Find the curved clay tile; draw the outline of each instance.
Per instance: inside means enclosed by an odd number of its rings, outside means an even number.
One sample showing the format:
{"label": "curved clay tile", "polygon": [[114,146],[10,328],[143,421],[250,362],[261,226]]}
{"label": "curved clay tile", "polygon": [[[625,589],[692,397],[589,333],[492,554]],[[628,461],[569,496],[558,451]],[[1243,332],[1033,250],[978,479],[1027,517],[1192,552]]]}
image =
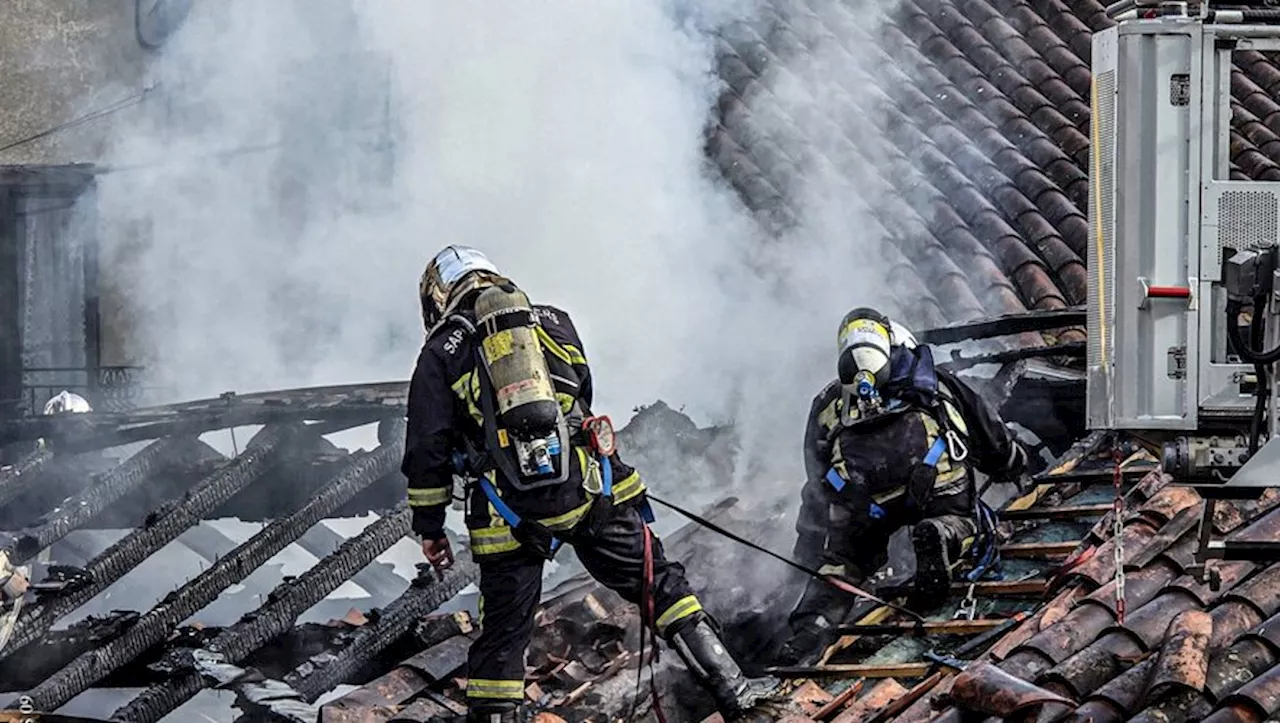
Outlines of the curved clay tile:
{"label": "curved clay tile", "polygon": [[1280,564],[1272,564],[1223,597],[1223,602],[1239,602],[1247,605],[1255,611],[1259,618],[1268,618],[1280,611]]}
{"label": "curved clay tile", "polygon": [[1201,691],[1204,687],[1207,674],[1209,647],[1213,623],[1211,616],[1202,610],[1191,610],[1179,614],[1170,624],[1153,670],[1148,694],[1154,698],[1179,690]]}
{"label": "curved clay tile", "polygon": [[1237,103],[1232,102],[1233,124],[1238,132],[1242,135],[1255,147],[1273,161],[1280,162],[1280,137],[1260,122],[1257,117]]}
{"label": "curved clay tile", "polygon": [[1237,66],[1274,98],[1280,92],[1280,71],[1262,53],[1250,50],[1233,52],[1233,58],[1236,62]]}
{"label": "curved clay tile", "polygon": [[1106,16],[1104,6],[1096,0],[1065,0],[1066,5],[1075,16],[1079,17],[1084,24],[1092,31],[1101,30],[1113,26],[1115,21]]}
{"label": "curved clay tile", "polygon": [[1074,702],[1050,692],[1012,675],[989,663],[980,661],[972,664],[956,677],[949,695],[956,706],[963,710],[1006,718],[1038,711],[1041,707],[1054,706],[1069,710],[1076,708]]}
{"label": "curved clay tile", "polygon": [[1039,0],[1036,4],[1047,23],[1069,48],[1086,64],[1090,63],[1092,29],[1063,3],[1058,0]]}

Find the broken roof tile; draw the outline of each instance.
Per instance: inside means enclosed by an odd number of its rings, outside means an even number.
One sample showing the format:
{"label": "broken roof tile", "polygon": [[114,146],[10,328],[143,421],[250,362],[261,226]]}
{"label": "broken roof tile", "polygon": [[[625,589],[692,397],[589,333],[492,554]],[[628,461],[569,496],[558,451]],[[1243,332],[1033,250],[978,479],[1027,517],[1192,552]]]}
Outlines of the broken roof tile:
{"label": "broken roof tile", "polygon": [[1042,706],[1051,706],[1074,709],[1075,705],[1071,700],[1055,694],[1008,673],[989,663],[977,662],[958,675],[949,695],[957,707],[973,712],[1007,717],[1017,713],[1024,713]]}
{"label": "broken roof tile", "polygon": [[1149,695],[1157,696],[1169,692],[1168,688],[1180,688],[1199,691],[1204,688],[1208,663],[1208,646],[1212,629],[1212,617],[1201,610],[1189,610],[1178,615],[1170,625],[1163,645],[1160,650],[1150,682]]}

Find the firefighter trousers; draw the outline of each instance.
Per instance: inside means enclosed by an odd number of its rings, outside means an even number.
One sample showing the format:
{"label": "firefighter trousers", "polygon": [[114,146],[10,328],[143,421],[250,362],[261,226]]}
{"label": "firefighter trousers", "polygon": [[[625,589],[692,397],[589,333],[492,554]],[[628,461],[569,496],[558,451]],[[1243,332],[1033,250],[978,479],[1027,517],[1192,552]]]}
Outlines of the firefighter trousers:
{"label": "firefighter trousers", "polygon": [[[542,593],[543,560],[522,550],[477,559],[480,571],[480,635],[471,646],[468,659],[468,701],[474,704],[507,702],[519,703],[524,697],[525,653],[533,635],[535,610]],[[559,536],[574,547],[579,559],[594,578],[629,602],[640,604],[644,577],[644,521],[634,503],[612,508],[595,533],[585,523]],[[651,549],[653,561],[652,593],[658,633],[664,635],[677,629],[679,624],[703,609],[688,583],[682,564],[666,559],[660,539],[653,535]]]}
{"label": "firefighter trousers", "polygon": [[[873,519],[861,509],[852,509],[842,503],[832,503],[830,512],[831,519],[820,572],[848,579],[858,585],[864,581],[885,563],[891,535],[902,526],[917,524],[926,519],[940,520],[956,533],[951,535],[972,534],[973,496],[968,490],[962,493],[934,497],[922,511],[908,502],[905,495],[882,505],[883,517]],[[789,620],[792,631],[808,627],[820,616],[830,624],[840,624],[856,600],[823,582],[810,579]]]}

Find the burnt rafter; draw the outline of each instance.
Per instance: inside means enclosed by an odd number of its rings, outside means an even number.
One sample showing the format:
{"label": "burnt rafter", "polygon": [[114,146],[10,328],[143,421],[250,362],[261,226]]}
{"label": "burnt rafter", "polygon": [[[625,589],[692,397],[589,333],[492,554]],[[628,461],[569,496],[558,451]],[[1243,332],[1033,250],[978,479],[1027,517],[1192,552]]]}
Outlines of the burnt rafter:
{"label": "burnt rafter", "polygon": [[461,612],[422,619],[424,615],[439,607],[478,577],[478,568],[469,557],[461,557],[439,580],[423,563],[421,573],[407,592],[384,609],[373,615],[368,623],[344,635],[340,644],[304,662],[281,679],[260,680],[252,675],[235,684],[239,700],[249,702],[249,708],[235,723],[256,723],[265,719],[311,722],[316,720],[313,703],[323,694],[342,684],[366,678],[369,670],[377,668],[379,656],[390,647],[412,641],[413,649],[424,649],[473,630],[469,615]]}
{"label": "burnt rafter", "polygon": [[24,493],[39,476],[40,472],[44,467],[54,456],[52,450],[42,444],[39,448],[24,457],[12,466],[0,469],[0,507],[4,506]]}
{"label": "burnt rafter", "polygon": [[268,471],[282,450],[302,433],[297,424],[267,429],[260,438],[260,442],[198,483],[181,498],[152,513],[145,524],[116,543],[89,562],[83,570],[83,583],[26,609],[5,652],[10,653],[42,637],[58,619],[83,605],[189,528],[200,523],[202,517],[235,495]]}
{"label": "burnt rafter", "polygon": [[182,463],[194,440],[187,438],[171,438],[154,442],[102,476],[96,481],[49,512],[32,525],[14,534],[12,544],[7,548],[13,558],[22,562],[35,556],[41,550],[66,536],[70,532],[89,522],[129,492],[137,488],[150,477]]}
{"label": "burnt rafter", "polygon": [[[396,510],[372,524],[302,575],[276,589],[266,604],[217,636],[209,645],[210,661],[238,664],[247,659],[254,651],[290,629],[298,616],[332,592],[356,572],[369,564],[381,553],[409,533],[411,514],[407,504],[401,504]],[[112,719],[134,723],[152,723],[159,720],[191,698],[203,688],[201,664],[198,660],[188,663],[191,667],[171,680],[148,689],[112,715]],[[53,709],[45,703],[42,709]]]}
{"label": "burnt rafter", "polygon": [[407,591],[378,614],[377,619],[354,632],[349,643],[340,650],[319,660],[309,661],[290,673],[283,681],[309,702],[313,702],[326,692],[345,682],[352,680],[373,661],[375,657],[403,635],[426,614],[437,608],[478,578],[478,568],[468,556],[461,556],[439,582],[432,573],[421,575]]}
{"label": "burnt rafter", "polygon": [[962,323],[928,330],[915,334],[920,342],[932,344],[946,344],[999,336],[1014,335],[1026,332],[1051,330],[1063,327],[1083,324],[1085,320],[1085,310],[1080,307],[1043,311],[1034,311],[1023,314],[1011,314],[969,323]]}
{"label": "burnt rafter", "polygon": [[337,476],[295,512],[272,523],[174,592],[149,611],[125,634],[92,653],[80,657],[28,693],[40,710],[53,710],[166,638],[174,627],[210,603],[226,588],[240,581],[303,534],[308,528],[331,514],[358,492],[384,477],[397,471],[404,452],[404,421],[396,420],[378,435],[388,441],[372,452],[356,454]]}
{"label": "burnt rafter", "polygon": [[210,431],[232,427],[306,421],[347,423],[361,420],[372,421],[402,414],[407,400],[408,381],[389,382],[297,389],[240,395],[230,394],[217,398],[155,407],[122,413],[90,413],[28,418],[0,422],[0,444],[44,438],[60,452],[86,451],[175,435],[197,435]]}

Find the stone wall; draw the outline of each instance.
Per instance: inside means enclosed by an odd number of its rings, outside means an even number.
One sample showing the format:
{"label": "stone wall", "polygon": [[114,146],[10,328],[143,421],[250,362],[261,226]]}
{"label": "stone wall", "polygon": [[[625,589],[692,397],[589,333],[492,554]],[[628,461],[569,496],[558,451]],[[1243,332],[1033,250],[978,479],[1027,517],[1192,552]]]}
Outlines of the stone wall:
{"label": "stone wall", "polygon": [[[0,147],[47,130],[141,92],[147,54],[135,37],[134,12],[135,0],[8,0],[0,4],[0,133]],[[0,165],[93,162],[98,159],[111,124],[126,121],[128,110],[47,136],[0,153]]]}

